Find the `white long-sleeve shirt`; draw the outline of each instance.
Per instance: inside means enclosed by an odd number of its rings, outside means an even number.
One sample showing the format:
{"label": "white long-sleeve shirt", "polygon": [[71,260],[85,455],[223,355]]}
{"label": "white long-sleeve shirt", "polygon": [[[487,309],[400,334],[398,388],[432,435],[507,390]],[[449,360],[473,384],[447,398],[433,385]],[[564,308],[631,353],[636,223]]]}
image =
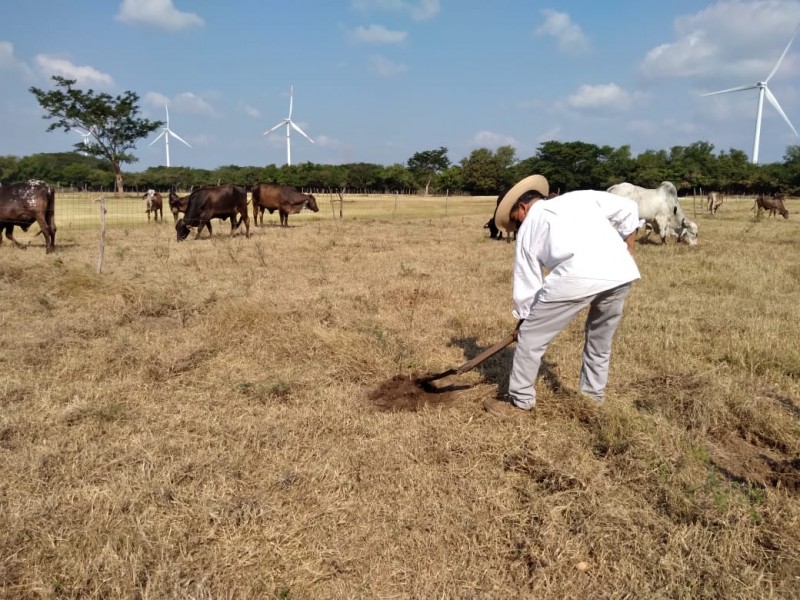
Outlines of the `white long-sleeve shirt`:
{"label": "white long-sleeve shirt", "polygon": [[[549,200],[539,200],[531,206],[517,234],[513,280],[514,318],[525,319],[535,302],[573,300],[596,294],[640,278],[638,267],[628,251],[624,239],[639,227],[638,207],[635,201],[602,191],[584,190],[567,193]],[[544,267],[549,271],[546,278],[543,274]]]}

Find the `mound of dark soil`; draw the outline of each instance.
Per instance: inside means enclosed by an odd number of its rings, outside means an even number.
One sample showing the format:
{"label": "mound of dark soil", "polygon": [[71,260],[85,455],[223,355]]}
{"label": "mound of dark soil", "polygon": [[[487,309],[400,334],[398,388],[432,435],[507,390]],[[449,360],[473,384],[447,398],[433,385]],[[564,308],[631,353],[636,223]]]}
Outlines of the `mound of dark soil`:
{"label": "mound of dark soil", "polygon": [[431,383],[422,383],[418,382],[420,375],[397,375],[383,382],[369,394],[369,400],[378,408],[389,411],[420,411],[424,406],[433,405],[445,405],[450,403],[455,399],[453,392],[457,388],[450,386],[439,388]]}

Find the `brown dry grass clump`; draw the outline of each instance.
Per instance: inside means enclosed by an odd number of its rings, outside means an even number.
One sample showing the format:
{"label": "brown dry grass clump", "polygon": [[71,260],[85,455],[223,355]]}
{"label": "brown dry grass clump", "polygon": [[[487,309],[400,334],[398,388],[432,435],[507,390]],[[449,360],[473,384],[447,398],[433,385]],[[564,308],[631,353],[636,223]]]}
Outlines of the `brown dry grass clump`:
{"label": "brown dry grass clump", "polygon": [[512,329],[510,290],[513,246],[488,239],[480,216],[416,220],[299,222],[288,230],[265,226],[248,239],[224,235],[176,244],[171,224],[109,230],[104,274],[95,274],[97,232],[60,230],[57,252],[46,256],[36,237],[28,250],[0,247],[0,596],[8,598],[496,598],[533,597],[744,598],[797,597],[800,589],[800,349],[799,204],[790,200],[790,220],[753,220],[749,201],[731,201],[713,217],[699,216],[699,247],[641,243],[636,254],[644,278],[632,288],[615,348],[607,403],[598,411],[575,395],[583,330],[577,321],[552,342],[538,386],[539,404],[531,415],[509,423],[484,414],[480,402],[505,387],[512,347],[458,378],[453,402],[413,412],[382,412],[369,401],[370,393],[392,377],[445,370],[475,356]]}

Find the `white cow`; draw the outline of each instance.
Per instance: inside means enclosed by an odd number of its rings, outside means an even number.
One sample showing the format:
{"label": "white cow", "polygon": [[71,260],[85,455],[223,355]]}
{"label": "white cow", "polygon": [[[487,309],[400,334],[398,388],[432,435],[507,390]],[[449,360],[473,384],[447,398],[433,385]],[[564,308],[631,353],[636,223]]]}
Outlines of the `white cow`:
{"label": "white cow", "polygon": [[652,189],[644,188],[625,182],[610,187],[607,191],[611,193],[633,199],[639,205],[639,216],[648,226],[644,239],[648,238],[651,230],[655,229],[665,244],[667,235],[672,234],[676,235],[679,241],[684,241],[691,246],[696,245],[698,229],[696,224],[687,218],[677,198],[677,190],[671,182],[665,181],[658,188]]}

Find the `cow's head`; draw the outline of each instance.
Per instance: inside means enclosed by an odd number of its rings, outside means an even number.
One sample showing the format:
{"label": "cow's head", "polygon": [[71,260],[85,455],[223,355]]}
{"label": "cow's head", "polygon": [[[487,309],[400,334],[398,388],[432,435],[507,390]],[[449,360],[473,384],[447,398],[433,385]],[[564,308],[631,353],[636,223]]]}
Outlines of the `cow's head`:
{"label": "cow's head", "polygon": [[697,244],[698,226],[693,222],[685,218],[682,219],[680,228],[678,231],[678,242],[685,241],[688,245],[693,246]]}
{"label": "cow's head", "polygon": [[177,220],[176,226],[177,240],[179,242],[185,240],[188,236],[191,231],[190,227],[186,223],[184,219]]}
{"label": "cow's head", "polygon": [[308,193],[307,199],[304,205],[307,209],[313,212],[318,212],[319,210],[314,196]]}

